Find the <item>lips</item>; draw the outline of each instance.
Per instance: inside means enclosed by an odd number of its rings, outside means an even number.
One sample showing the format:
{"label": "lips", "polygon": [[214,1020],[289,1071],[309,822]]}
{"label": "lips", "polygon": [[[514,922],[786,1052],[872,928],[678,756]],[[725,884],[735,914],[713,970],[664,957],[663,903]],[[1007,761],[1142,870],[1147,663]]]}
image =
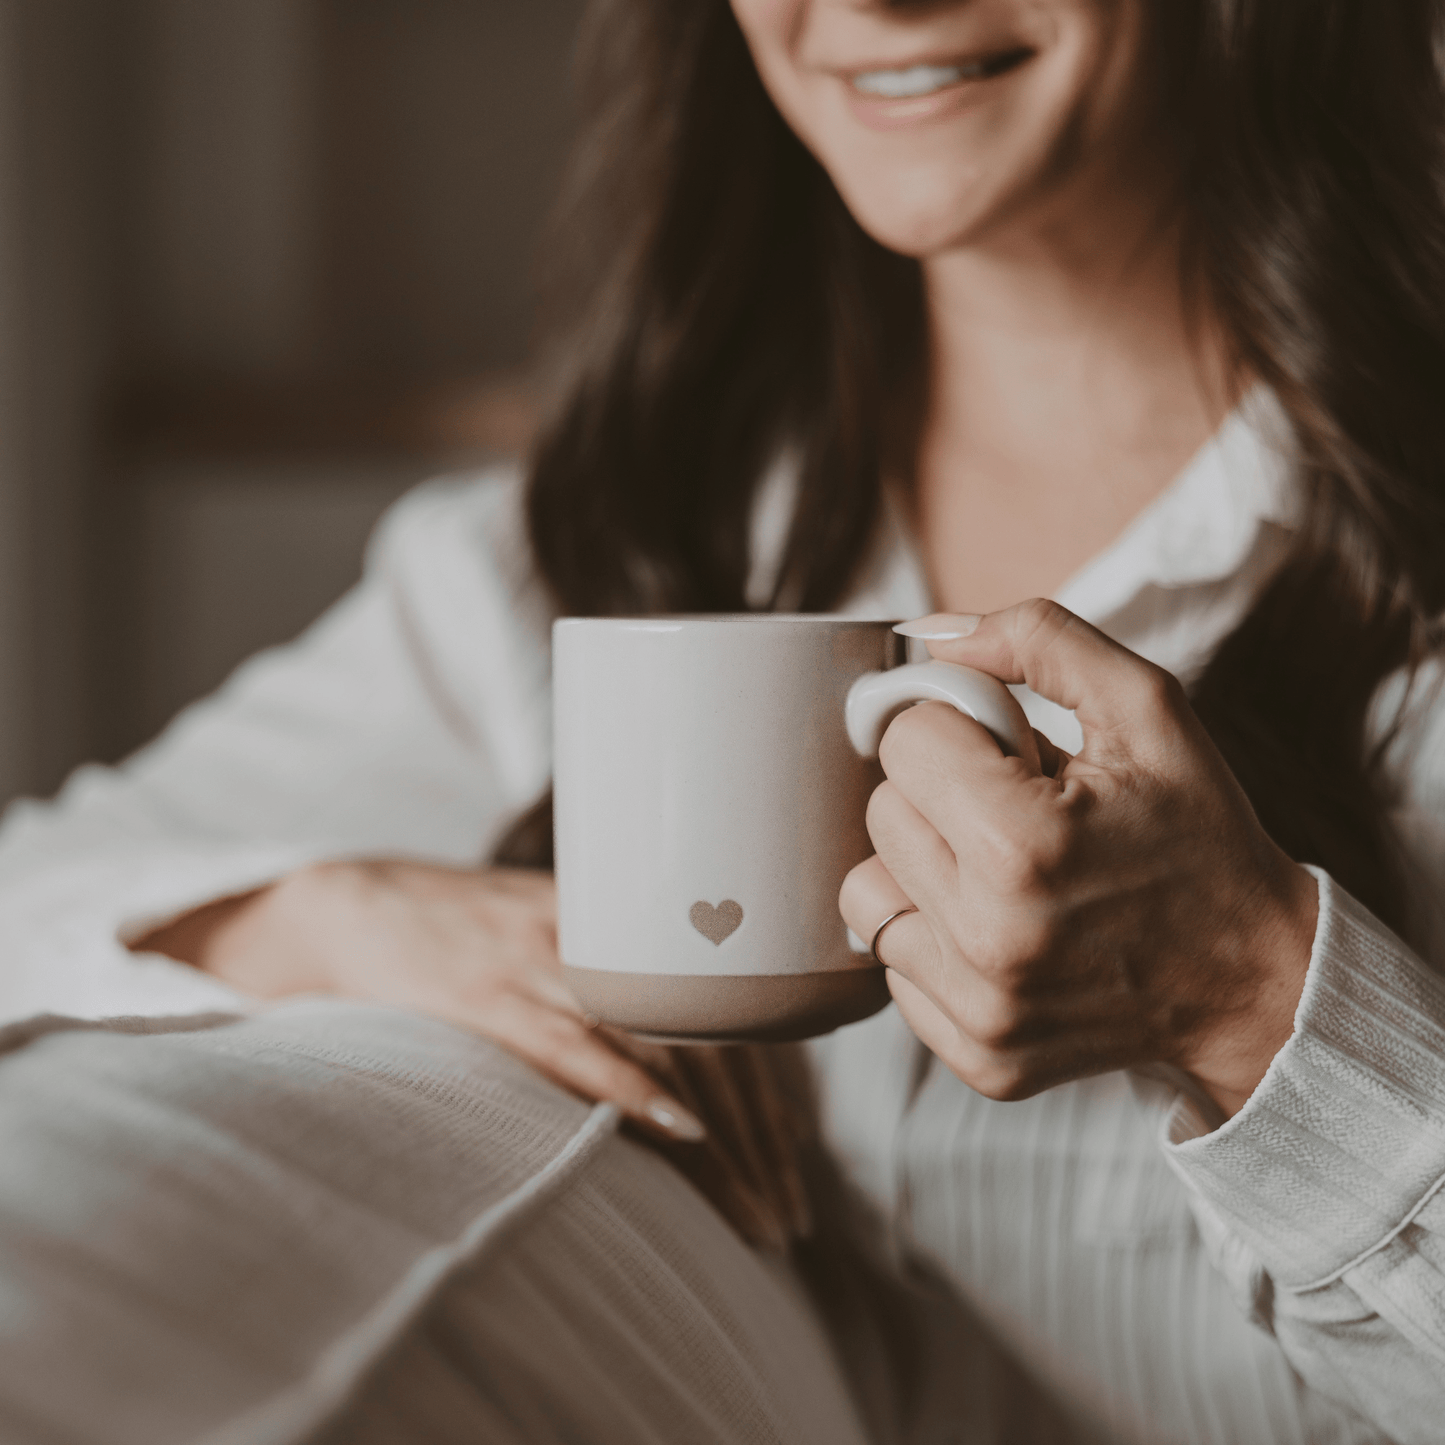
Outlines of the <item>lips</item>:
{"label": "lips", "polygon": [[854,91],[883,100],[911,100],[930,95],[964,81],[988,79],[1014,69],[1032,56],[1033,51],[1026,47],[1013,47],[984,55],[965,58],[945,63],[923,62],[901,67],[879,67],[854,71],[849,78]]}
{"label": "lips", "polygon": [[1038,52],[1028,47],[1014,46],[984,53],[914,61],[905,65],[838,68],[832,71],[843,83],[848,107],[856,119],[872,130],[894,130],[939,120],[981,104],[991,91],[986,82],[1019,68]]}

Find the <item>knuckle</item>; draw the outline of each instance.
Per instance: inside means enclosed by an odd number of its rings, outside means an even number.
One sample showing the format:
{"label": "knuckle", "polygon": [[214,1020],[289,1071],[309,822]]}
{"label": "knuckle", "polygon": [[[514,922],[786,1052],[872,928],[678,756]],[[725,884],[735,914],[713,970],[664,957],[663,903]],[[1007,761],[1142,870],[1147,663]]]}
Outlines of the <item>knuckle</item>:
{"label": "knuckle", "polygon": [[544,1006],[538,1005],[531,1010],[531,1026],[538,1044],[556,1058],[573,1057],[584,1051],[600,1047],[592,1038],[584,1023],[579,1019]]}
{"label": "knuckle", "polygon": [[1032,597],[1018,604],[1017,613],[1020,625],[1032,629],[1054,625],[1061,625],[1070,615],[1060,605],[1048,599],[1040,597]]}
{"label": "knuckle", "polygon": [[1018,1065],[1002,1065],[996,1069],[990,1083],[989,1097],[999,1102],[1021,1102],[1039,1091],[1025,1070]]}
{"label": "knuckle", "polygon": [[1032,851],[1034,874],[1038,881],[1046,886],[1054,885],[1072,862],[1075,836],[1071,818],[1060,810],[1033,820],[1029,845]]}
{"label": "knuckle", "polygon": [[865,884],[859,870],[865,865],[860,864],[854,866],[845,876],[839,891],[839,910],[845,917],[850,919],[858,915]]}
{"label": "knuckle", "polygon": [[1019,641],[1035,645],[1046,645],[1067,628],[1072,615],[1058,603],[1044,598],[1031,598],[1019,604],[1015,610],[1015,625]]}
{"label": "knuckle", "polygon": [[1027,1098],[1037,1091],[1021,1061],[986,1051],[974,1064],[964,1079],[976,1092],[998,1102],[1017,1102]]}
{"label": "knuckle", "polygon": [[846,875],[840,888],[838,901],[839,911],[850,926],[856,927],[859,922],[866,924],[871,902],[880,890],[878,874],[882,866],[876,855],[852,867]]}
{"label": "knuckle", "polygon": [[1041,960],[1048,958],[1053,942],[1053,927],[1047,919],[1024,916],[1010,919],[1007,927],[977,931],[969,941],[968,952],[969,961],[975,972],[993,987],[1019,995],[1026,994]]}
{"label": "knuckle", "polygon": [[1013,893],[1034,893],[1042,881],[1039,876],[1039,865],[1032,842],[1008,835],[994,843],[994,872],[1000,892]]}
{"label": "knuckle", "polygon": [[975,1001],[970,1011],[968,1032],[973,1039],[986,1049],[996,1053],[1005,1052],[1016,1045],[1021,1039],[1027,1022],[1027,1011],[1018,998],[1004,988],[991,988]]}
{"label": "knuckle", "polygon": [[878,833],[890,831],[898,815],[902,797],[895,785],[886,779],[875,788],[869,798],[865,816],[865,824],[870,836],[876,838]]}
{"label": "knuckle", "polygon": [[1144,705],[1155,715],[1174,715],[1183,710],[1186,704],[1186,696],[1183,686],[1175,675],[1165,669],[1149,663],[1144,669],[1139,684]]}
{"label": "knuckle", "polygon": [[1005,831],[996,835],[992,841],[990,865],[995,887],[1001,894],[1030,894],[1036,891],[1043,882],[1038,851],[1033,839],[1012,831]]}
{"label": "knuckle", "polygon": [[990,866],[995,886],[1002,892],[1032,897],[1049,891],[1070,864],[1074,841],[1070,818],[1064,812],[1053,815],[1030,815],[1027,829],[1008,827],[997,830],[990,840]]}

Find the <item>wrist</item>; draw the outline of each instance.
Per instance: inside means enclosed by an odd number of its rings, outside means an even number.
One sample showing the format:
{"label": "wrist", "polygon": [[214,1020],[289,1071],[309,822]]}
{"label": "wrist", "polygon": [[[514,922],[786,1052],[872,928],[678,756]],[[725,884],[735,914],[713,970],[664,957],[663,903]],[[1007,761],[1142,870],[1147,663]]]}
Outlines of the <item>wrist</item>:
{"label": "wrist", "polygon": [[228,981],[221,962],[228,951],[227,941],[235,930],[238,921],[258,905],[267,889],[258,889],[243,894],[215,899],[190,910],[126,944],[132,952],[160,954]]}
{"label": "wrist", "polygon": [[131,944],[133,951],[160,953],[203,971],[241,993],[261,998],[330,990],[332,982],[324,951],[315,946],[320,912],[337,906],[342,891],[340,873],[350,865],[323,864],[304,867],[262,888],[205,903]]}
{"label": "wrist", "polygon": [[254,897],[249,908],[234,917],[217,940],[217,966],[233,985],[259,997],[277,997],[301,993],[338,992],[333,948],[328,947],[329,940],[348,934],[347,921],[356,913],[364,881],[362,866],[349,861],[313,863],[290,873]]}
{"label": "wrist", "polygon": [[1278,866],[1257,907],[1248,911],[1235,967],[1224,969],[1232,998],[1221,1002],[1221,1013],[1212,1035],[1187,1068],[1229,1118],[1241,1109],[1261,1083],[1275,1057],[1293,1036],[1295,1018],[1308,974],[1318,920],[1318,886],[1313,876],[1302,866],[1280,854]]}

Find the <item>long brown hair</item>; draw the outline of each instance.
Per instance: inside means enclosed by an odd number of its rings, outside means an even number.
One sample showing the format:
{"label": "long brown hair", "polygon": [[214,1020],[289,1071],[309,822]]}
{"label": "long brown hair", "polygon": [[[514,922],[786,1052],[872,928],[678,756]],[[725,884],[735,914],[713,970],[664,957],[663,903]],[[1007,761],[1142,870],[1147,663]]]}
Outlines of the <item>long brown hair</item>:
{"label": "long brown hair", "polygon": [[[924,309],[919,267],[869,240],[766,96],[726,0],[593,0],[581,42],[581,131],[556,230],[560,261],[552,280],[557,401],[532,460],[528,516],[537,564],[564,612],[585,615],[745,608],[750,510],[763,469],[785,444],[799,461],[799,497],[775,596],[798,610],[828,610],[843,599],[876,533],[883,474],[910,469],[924,380]],[[1188,282],[1224,323],[1241,369],[1271,387],[1295,430],[1305,520],[1282,567],[1193,687],[1194,703],[1273,836],[1298,860],[1319,863],[1388,922],[1404,926],[1404,900],[1379,789],[1379,750],[1367,748],[1367,710],[1383,678],[1429,654],[1445,599],[1445,230],[1442,86],[1433,59],[1435,0],[1156,0],[1187,181]],[[536,819],[503,848],[503,857],[544,863],[548,843]]]}

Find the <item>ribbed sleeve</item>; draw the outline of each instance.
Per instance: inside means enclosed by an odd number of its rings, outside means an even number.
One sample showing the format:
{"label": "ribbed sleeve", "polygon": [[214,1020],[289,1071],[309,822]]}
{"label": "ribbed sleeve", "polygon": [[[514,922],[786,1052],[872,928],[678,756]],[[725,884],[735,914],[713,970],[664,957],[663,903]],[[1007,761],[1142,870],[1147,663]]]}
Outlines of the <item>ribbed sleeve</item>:
{"label": "ribbed sleeve", "polygon": [[1171,1117],[1166,1156],[1191,1189],[1217,1210],[1268,1269],[1276,1284],[1301,1292],[1327,1283],[1397,1236],[1445,1184],[1445,984],[1400,941],[1321,872],[1314,870],[1320,885],[1320,916],[1310,968],[1291,1038],[1244,1109],[1213,1133],[1185,1100]]}
{"label": "ribbed sleeve", "polygon": [[1306,984],[1296,1015],[1294,1033],[1243,1110],[1213,1132],[1183,1098],[1168,1115],[1164,1155],[1189,1190],[1211,1256],[1253,1318],[1271,1330],[1299,1377],[1375,1424],[1397,1445],[1425,1445],[1445,1438],[1445,1022],[1445,983],[1384,926],[1316,869],[1321,915]]}

